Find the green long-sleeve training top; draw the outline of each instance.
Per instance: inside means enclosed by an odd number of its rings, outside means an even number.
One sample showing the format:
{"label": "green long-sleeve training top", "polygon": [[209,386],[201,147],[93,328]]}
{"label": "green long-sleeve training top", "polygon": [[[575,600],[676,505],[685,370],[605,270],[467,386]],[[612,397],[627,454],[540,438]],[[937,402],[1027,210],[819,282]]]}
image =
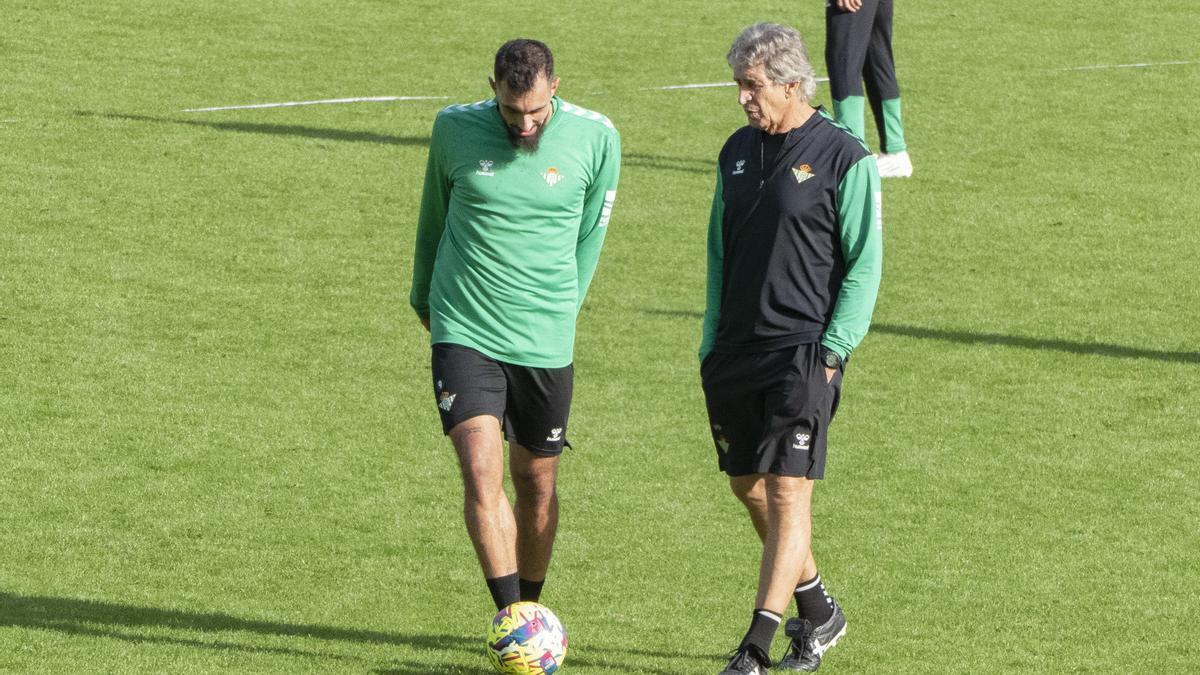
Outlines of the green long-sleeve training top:
{"label": "green long-sleeve training top", "polygon": [[534,153],[516,149],[509,141],[495,99],[445,108],[435,118],[417,230],[410,303],[419,316],[429,316],[433,343],[460,343],[499,361],[531,367],[558,368],[572,363],[577,315],[595,271],[615,198],[620,164],[620,136],[608,118],[553,97],[553,111]]}

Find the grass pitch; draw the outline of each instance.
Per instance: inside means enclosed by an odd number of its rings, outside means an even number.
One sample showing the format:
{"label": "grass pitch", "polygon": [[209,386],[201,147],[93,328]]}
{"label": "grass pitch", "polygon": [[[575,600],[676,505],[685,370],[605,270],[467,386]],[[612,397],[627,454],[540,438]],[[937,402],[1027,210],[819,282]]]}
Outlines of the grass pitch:
{"label": "grass pitch", "polygon": [[[441,104],[485,99],[493,50],[511,36],[541,37],[555,49],[565,99],[607,113],[622,132],[626,162],[601,268],[581,316],[572,440],[561,475],[562,527],[544,599],[569,626],[568,673],[712,673],[740,637],[751,609],[759,550],[748,523],[714,466],[697,376],[705,229],[716,151],[742,120],[732,88],[662,91],[657,86],[728,81],[723,55],[739,28],[758,19],[791,22],[804,32],[821,72],[822,3],[540,3],[111,1],[84,3],[7,3],[0,40],[0,618],[0,669],[42,672],[280,672],[481,673],[489,602],[460,519],[460,480],[429,395],[427,338],[407,307],[412,242],[430,123]],[[821,668],[832,672],[1191,672],[1200,664],[1200,489],[1196,467],[1200,368],[1197,220],[1200,151],[1193,97],[1200,84],[1193,3],[1116,0],[1088,10],[1003,0],[990,3],[925,2],[897,7],[896,49],[915,178],[885,182],[885,276],[874,326],[849,368],[826,480],[816,490],[816,554],[829,587],[847,609],[850,632]],[[200,107],[385,95],[449,97],[444,100],[182,113]]]}

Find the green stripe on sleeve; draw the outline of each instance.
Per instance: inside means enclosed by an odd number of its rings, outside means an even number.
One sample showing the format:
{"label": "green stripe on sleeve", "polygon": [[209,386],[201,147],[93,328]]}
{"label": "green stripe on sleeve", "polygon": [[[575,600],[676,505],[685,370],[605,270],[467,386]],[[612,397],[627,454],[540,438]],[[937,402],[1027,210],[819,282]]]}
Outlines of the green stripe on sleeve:
{"label": "green stripe on sleeve", "polygon": [[587,189],[580,226],[580,237],[577,243],[575,255],[578,279],[578,294],[576,313],[581,308],[596,269],[605,235],[615,199],[619,175],[621,149],[619,136],[614,133],[606,137],[607,146],[602,155],[602,162],[596,177]]}
{"label": "green stripe on sleeve", "polygon": [[414,252],[412,285],[410,295],[410,304],[420,317],[430,316],[429,296],[437,250],[445,228],[450,196],[450,185],[446,166],[444,149],[441,144],[442,135],[436,132],[437,120],[435,120],[435,130],[432,134],[417,227],[417,238]]}
{"label": "green stripe on sleeve", "polygon": [[716,186],[711,209],[708,229],[706,307],[702,324],[702,336],[699,354],[701,361],[711,352],[715,343],[720,314],[721,291],[723,278],[723,244],[722,229],[724,205],[722,194],[723,190],[721,173],[718,166]]}
{"label": "green stripe on sleeve", "polygon": [[857,347],[868,331],[879,288],[882,268],[882,222],[880,180],[874,156],[866,156],[855,164],[845,175],[838,188],[838,205],[841,246],[846,268],[846,273],[836,301],[831,321],[822,338],[822,344],[845,358]]}

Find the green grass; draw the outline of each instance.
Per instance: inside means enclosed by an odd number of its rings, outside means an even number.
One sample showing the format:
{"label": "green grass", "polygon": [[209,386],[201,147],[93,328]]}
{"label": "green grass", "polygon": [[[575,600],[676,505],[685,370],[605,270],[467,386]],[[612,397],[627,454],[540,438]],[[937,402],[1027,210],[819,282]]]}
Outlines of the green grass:
{"label": "green grass", "polygon": [[[758,550],[748,522],[713,466],[695,360],[703,298],[705,231],[716,151],[743,119],[730,88],[654,92],[653,86],[728,80],[723,54],[741,26],[765,18],[799,25],[822,72],[821,3],[487,3],[381,2],[43,2],[6,5],[0,44],[0,671],[487,673],[481,642],[491,606],[459,516],[461,490],[452,451],[440,434],[429,388],[427,337],[407,306],[412,241],[430,122],[441,104],[484,99],[493,50],[511,36],[538,36],[555,48],[564,98],[610,115],[622,133],[625,157],[620,194],[597,278],[580,320],[572,442],[561,475],[563,522],[545,598],[570,627],[569,673],[709,673],[742,634],[752,605]],[[886,271],[875,324],[849,370],[826,479],[817,490],[816,553],[830,589],[848,610],[850,633],[821,669],[832,672],[1191,672],[1200,664],[1200,499],[1196,410],[1200,401],[1200,291],[1197,283],[1200,144],[1192,99],[1200,84],[1192,2],[1115,0],[1093,10],[1018,2],[952,3],[945,0],[898,7],[896,47],[915,178],[885,183]],[[378,95],[447,95],[447,100],[185,113],[183,108]],[[1066,70],[1087,65],[1177,62],[1148,68]]]}

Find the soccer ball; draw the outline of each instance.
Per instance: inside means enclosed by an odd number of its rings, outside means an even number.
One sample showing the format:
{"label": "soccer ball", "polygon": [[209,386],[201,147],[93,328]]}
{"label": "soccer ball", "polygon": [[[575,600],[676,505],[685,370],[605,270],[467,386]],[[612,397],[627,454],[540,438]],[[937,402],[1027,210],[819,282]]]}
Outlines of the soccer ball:
{"label": "soccer ball", "polygon": [[561,666],[566,655],[567,639],[565,628],[553,612],[543,605],[532,602],[517,602],[499,611],[493,619],[489,628],[487,643],[489,660],[499,673],[517,675],[553,675]]}

